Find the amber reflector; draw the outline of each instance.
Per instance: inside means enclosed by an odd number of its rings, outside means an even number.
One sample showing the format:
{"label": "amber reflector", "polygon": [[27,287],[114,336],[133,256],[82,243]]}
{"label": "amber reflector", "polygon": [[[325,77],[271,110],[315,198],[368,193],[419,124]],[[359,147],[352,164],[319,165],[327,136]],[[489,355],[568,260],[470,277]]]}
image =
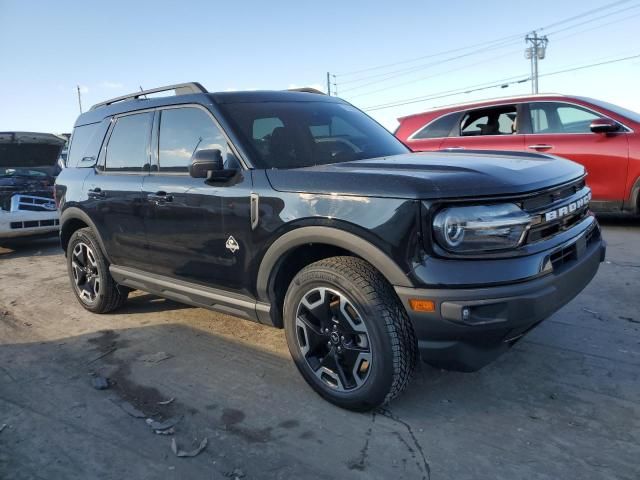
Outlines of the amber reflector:
{"label": "amber reflector", "polygon": [[422,312],[435,312],[435,302],[431,300],[417,299],[409,299],[409,303],[412,310]]}

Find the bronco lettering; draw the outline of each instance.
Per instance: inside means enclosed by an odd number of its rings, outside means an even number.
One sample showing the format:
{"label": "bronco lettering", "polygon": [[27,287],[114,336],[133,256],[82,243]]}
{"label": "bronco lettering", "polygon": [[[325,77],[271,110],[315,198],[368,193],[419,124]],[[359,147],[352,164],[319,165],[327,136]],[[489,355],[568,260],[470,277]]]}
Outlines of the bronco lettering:
{"label": "bronco lettering", "polygon": [[591,197],[591,191],[584,196],[576,201],[564,206],[554,210],[545,213],[544,216],[546,222],[558,219],[569,214],[574,212],[579,209],[588,205],[590,201]]}

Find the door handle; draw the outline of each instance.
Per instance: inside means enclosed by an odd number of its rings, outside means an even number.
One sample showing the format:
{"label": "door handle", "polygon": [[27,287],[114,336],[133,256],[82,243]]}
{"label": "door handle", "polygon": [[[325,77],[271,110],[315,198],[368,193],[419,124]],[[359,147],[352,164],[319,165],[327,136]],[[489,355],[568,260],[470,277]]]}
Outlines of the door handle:
{"label": "door handle", "polygon": [[87,193],[88,197],[94,199],[105,198],[107,194],[98,187],[94,187],[94,188],[89,189]]}
{"label": "door handle", "polygon": [[148,194],[147,197],[148,201],[153,202],[157,205],[160,205],[168,202],[172,202],[173,200],[173,196],[163,191],[158,191],[160,192],[152,193]]}
{"label": "door handle", "polygon": [[443,150],[452,150],[450,151],[457,150],[465,150],[465,147],[457,146],[453,146],[451,147],[447,147]]}
{"label": "door handle", "polygon": [[553,148],[553,146],[548,144],[534,144],[536,145],[532,145],[528,146],[529,149],[540,150],[548,150]]}

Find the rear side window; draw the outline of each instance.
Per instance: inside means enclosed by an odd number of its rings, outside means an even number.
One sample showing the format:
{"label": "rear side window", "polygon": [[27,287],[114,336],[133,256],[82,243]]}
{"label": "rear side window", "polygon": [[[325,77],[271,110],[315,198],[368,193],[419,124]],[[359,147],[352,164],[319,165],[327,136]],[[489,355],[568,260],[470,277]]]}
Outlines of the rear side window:
{"label": "rear side window", "polygon": [[223,159],[227,159],[229,149],[225,137],[206,112],[198,108],[191,107],[167,109],[161,111],[159,139],[159,171],[169,173],[187,173],[192,155],[197,151],[205,149],[217,149],[221,151]]}
{"label": "rear side window", "polygon": [[464,115],[460,125],[460,136],[466,136],[506,135],[517,134],[517,108],[514,106],[502,106],[475,110],[471,111]]}
{"label": "rear side window", "polygon": [[85,125],[76,127],[73,132],[66,164],[69,167],[92,167],[95,163],[106,132],[108,128],[109,122],[104,122]]}
{"label": "rear side window", "polygon": [[456,113],[443,116],[430,123],[411,137],[412,140],[447,137],[455,126],[456,119],[460,115]]}
{"label": "rear side window", "polygon": [[117,119],[111,135],[109,141],[106,152],[105,171],[124,172],[140,172],[149,166],[149,138],[151,125],[153,117],[152,111],[120,117]]}

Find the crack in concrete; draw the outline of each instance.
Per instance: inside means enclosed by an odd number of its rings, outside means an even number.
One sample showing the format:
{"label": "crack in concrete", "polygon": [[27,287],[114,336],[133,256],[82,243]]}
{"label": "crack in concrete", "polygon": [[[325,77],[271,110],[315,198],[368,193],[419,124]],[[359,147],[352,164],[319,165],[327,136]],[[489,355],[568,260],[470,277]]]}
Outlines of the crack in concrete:
{"label": "crack in concrete", "polygon": [[17,383],[19,382],[4,368],[5,367],[0,366],[0,370],[2,370],[2,371],[12,382]]}
{"label": "crack in concrete", "polygon": [[427,460],[422,446],[415,435],[409,423],[394,415],[390,410],[383,408],[379,408],[378,413],[391,420],[405,427],[415,446],[422,460],[422,466],[415,455],[415,451],[398,432],[394,432],[399,439],[407,448],[411,454],[416,460],[417,466],[427,474],[423,476],[423,480],[431,480],[431,470],[429,462]]}
{"label": "crack in concrete", "polygon": [[365,435],[365,441],[363,446],[360,452],[360,456],[358,462],[352,462],[348,465],[349,469],[353,470],[364,471],[366,467],[366,462],[368,458],[368,453],[369,445],[372,433],[373,425],[375,422],[376,411],[373,411],[371,425],[368,429]]}

